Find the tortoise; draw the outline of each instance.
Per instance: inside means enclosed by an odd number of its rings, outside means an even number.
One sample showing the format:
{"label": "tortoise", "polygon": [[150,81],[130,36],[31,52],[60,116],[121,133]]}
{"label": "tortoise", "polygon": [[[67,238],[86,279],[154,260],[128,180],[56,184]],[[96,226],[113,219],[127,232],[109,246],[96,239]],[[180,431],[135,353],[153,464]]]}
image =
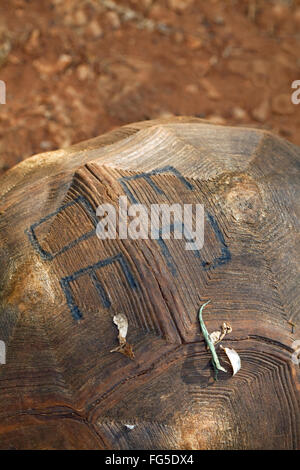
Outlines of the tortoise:
{"label": "tortoise", "polygon": [[[299,445],[299,314],[300,248],[299,244],[300,188],[300,148],[264,130],[216,125],[193,117],[174,117],[126,125],[101,136],[64,149],[33,156],[7,172],[0,181],[0,338],[6,346],[6,364],[0,364],[0,449],[296,449]],[[120,196],[127,196],[131,204],[199,204],[204,206],[204,243],[201,249],[186,251],[183,238],[123,239],[100,239],[97,235],[97,209],[102,203],[117,207]],[[210,299],[202,314],[208,332],[217,331],[223,322],[228,322],[233,330],[223,339],[222,344],[235,350],[241,359],[241,368],[234,377],[224,351],[215,346],[223,368],[215,381],[210,351],[201,332],[198,315],[199,307]],[[132,354],[118,353],[118,331],[113,319],[122,314],[128,321],[127,344],[131,344]]]}

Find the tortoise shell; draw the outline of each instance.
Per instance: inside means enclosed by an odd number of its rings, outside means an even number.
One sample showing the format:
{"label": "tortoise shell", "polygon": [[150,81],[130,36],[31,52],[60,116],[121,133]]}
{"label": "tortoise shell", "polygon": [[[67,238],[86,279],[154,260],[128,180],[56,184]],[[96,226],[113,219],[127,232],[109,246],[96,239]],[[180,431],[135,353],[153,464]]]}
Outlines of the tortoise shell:
{"label": "tortoise shell", "polygon": [[[299,234],[300,198],[300,149],[266,131],[213,125],[196,118],[175,118],[132,124],[69,148],[33,156],[3,175],[0,184],[0,337],[6,347],[6,364],[0,364],[0,449],[296,449],[299,444],[299,320],[300,242]],[[203,249],[186,251],[183,239],[100,239],[96,236],[97,206],[108,203],[117,208],[119,197],[126,195],[132,204],[203,204],[205,217]],[[221,344],[236,349],[241,359],[242,368],[234,377],[223,350],[217,352],[225,369],[215,382],[211,359],[198,320],[198,308],[210,298],[210,303],[202,313],[208,332],[217,331],[225,320],[233,330]],[[118,331],[112,319],[122,312],[128,319],[127,341],[133,346],[134,358],[111,351],[118,346]]]}

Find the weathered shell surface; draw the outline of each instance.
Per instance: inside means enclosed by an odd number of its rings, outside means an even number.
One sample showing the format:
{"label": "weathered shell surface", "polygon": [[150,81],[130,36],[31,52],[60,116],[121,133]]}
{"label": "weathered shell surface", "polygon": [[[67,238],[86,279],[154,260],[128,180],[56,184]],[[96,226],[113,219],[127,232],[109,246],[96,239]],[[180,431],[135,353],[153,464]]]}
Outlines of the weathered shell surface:
{"label": "weathered shell surface", "polygon": [[[25,161],[7,173],[0,182],[0,337],[7,345],[6,365],[0,364],[0,448],[56,448],[171,449],[260,448],[291,449],[299,446],[299,366],[291,360],[293,340],[299,339],[300,218],[300,149],[264,131],[210,125],[194,117],[133,124],[67,149],[39,155]],[[163,244],[153,240],[101,240],[95,235],[96,209],[101,202],[117,205],[120,195],[144,204],[181,202],[204,204],[206,218],[204,247],[196,253],[184,249],[184,240],[168,240]],[[223,346],[234,347],[242,359],[242,369],[233,378],[231,371],[219,374],[219,380],[214,383],[210,354],[200,333],[196,312],[206,299],[212,299],[204,314],[209,332],[218,330],[224,321],[231,323],[232,331],[223,341]],[[127,339],[134,349],[134,361],[123,355],[109,352],[119,344],[113,318],[117,313],[125,313],[129,323]],[[297,324],[293,334],[289,320]],[[127,423],[135,427],[128,432]]]}

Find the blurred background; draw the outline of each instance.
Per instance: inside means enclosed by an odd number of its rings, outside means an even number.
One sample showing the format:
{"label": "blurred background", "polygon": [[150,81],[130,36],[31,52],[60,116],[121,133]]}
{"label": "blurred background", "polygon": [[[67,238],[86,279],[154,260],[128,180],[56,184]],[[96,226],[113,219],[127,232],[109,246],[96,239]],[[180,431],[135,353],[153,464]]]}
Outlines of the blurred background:
{"label": "blurred background", "polygon": [[0,79],[6,82],[7,91],[6,104],[0,106],[0,174],[30,155],[63,147],[93,137],[117,127],[131,122],[175,115],[190,115],[204,118],[214,123],[262,128],[270,130],[300,146],[300,107],[291,103],[292,82],[300,78],[300,0],[290,0],[117,0],[0,0]]}

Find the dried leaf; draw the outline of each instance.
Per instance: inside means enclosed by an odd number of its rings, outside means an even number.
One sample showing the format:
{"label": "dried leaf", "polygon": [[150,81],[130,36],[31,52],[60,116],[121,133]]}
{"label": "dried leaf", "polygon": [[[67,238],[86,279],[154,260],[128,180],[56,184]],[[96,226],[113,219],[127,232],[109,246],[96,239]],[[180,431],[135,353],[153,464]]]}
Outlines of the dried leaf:
{"label": "dried leaf", "polygon": [[123,314],[118,314],[113,317],[113,322],[117,325],[119,332],[118,338],[119,342],[119,346],[110,351],[111,352],[118,352],[132,359],[134,358],[134,353],[132,347],[129,343],[126,342],[126,338],[128,329],[128,322],[127,317]]}
{"label": "dried leaf", "polygon": [[220,331],[215,331],[213,332],[209,335],[211,340],[214,345],[220,341],[221,333]]}
{"label": "dried leaf", "polygon": [[221,346],[224,350],[231,364],[233,371],[233,376],[240,370],[241,366],[241,361],[240,357],[236,351],[234,349],[225,347],[225,348]]}
{"label": "dried leaf", "polygon": [[215,345],[222,341],[222,340],[226,335],[227,334],[232,332],[232,328],[230,324],[226,322],[223,322],[221,329],[221,331],[215,331],[210,334],[210,338],[213,344]]}
{"label": "dried leaf", "polygon": [[227,333],[228,334],[232,332],[232,328],[230,324],[226,322],[223,322],[222,327],[222,332],[224,335],[224,337]]}
{"label": "dried leaf", "polygon": [[113,321],[117,326],[119,331],[119,335],[118,337],[120,345],[124,344],[126,343],[126,339],[128,328],[128,322],[127,317],[123,314],[118,314],[113,317]]}
{"label": "dried leaf", "polygon": [[126,427],[130,430],[134,429],[136,425],[125,424],[125,428]]}

